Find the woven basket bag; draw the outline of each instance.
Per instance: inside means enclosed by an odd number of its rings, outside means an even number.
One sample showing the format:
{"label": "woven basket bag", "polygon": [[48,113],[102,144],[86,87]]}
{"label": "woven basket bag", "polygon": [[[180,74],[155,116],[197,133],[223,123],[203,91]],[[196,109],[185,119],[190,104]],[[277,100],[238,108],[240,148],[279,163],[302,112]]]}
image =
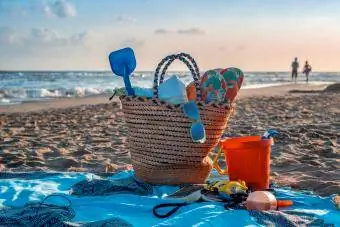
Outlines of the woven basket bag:
{"label": "woven basket bag", "polygon": [[[152,98],[133,96],[121,96],[120,98],[125,119],[128,129],[128,147],[130,151],[133,166],[136,176],[141,180],[153,184],[166,184],[170,185],[185,184],[200,184],[205,182],[209,175],[212,168],[212,163],[208,154],[218,143],[222,134],[226,127],[228,119],[232,111],[232,107],[228,104],[206,103],[201,100],[200,89],[200,77],[199,70],[195,61],[190,55],[183,53],[175,55],[170,55],[164,58],[156,68],[154,80],[154,94]],[[206,131],[206,139],[205,143],[194,143],[190,135],[191,120],[183,113],[183,104],[177,105],[162,101],[158,99],[158,82],[163,83],[166,71],[170,64],[176,59],[180,60],[187,65],[193,77],[195,84],[197,96],[196,104],[199,110],[201,119]]]}

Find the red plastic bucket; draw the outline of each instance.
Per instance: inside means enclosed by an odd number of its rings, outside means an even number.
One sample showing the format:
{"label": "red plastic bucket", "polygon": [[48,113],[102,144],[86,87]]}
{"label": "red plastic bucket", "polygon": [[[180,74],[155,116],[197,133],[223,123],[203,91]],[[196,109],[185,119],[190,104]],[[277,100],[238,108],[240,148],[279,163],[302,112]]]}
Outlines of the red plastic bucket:
{"label": "red plastic bucket", "polygon": [[[242,180],[246,182],[247,186],[255,190],[263,190],[269,188],[270,172],[270,160],[271,146],[274,140],[270,139],[263,139],[259,136],[247,136],[245,137],[231,138],[220,141],[220,148],[221,148],[214,161],[214,166],[217,171],[221,174],[228,174],[231,181]],[[227,170],[222,170],[219,166],[217,162],[219,156],[222,150],[224,151],[227,165]]]}

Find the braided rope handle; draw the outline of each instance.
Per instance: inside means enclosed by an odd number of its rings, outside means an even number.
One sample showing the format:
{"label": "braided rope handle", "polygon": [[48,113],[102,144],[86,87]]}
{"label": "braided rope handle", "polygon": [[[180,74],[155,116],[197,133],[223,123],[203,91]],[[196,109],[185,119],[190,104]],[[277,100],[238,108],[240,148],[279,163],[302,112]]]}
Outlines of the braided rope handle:
{"label": "braided rope handle", "polygon": [[[198,78],[199,79],[200,79],[200,75],[197,63],[196,62],[193,57],[188,54],[184,53],[180,53],[179,55],[178,53],[178,56],[182,56],[186,58],[187,58],[188,61],[192,64],[196,74]],[[159,82],[160,84],[163,83],[164,79],[164,76],[166,72],[166,70],[169,66],[176,58],[172,58],[174,59],[170,59],[163,69],[163,70],[160,77],[160,82]]]}
{"label": "braided rope handle", "polygon": [[188,54],[184,53],[174,55],[170,55],[164,58],[158,65],[155,71],[154,84],[153,91],[154,89],[154,98],[158,98],[158,85],[159,87],[158,81],[159,73],[162,67],[163,67],[160,77],[160,84],[163,83],[164,79],[164,74],[165,76],[166,71],[172,62],[177,59],[181,61],[186,64],[190,71],[193,77],[195,85],[197,97],[196,98],[198,102],[201,98],[200,85],[200,80],[199,82],[200,77],[199,70],[195,60]]}

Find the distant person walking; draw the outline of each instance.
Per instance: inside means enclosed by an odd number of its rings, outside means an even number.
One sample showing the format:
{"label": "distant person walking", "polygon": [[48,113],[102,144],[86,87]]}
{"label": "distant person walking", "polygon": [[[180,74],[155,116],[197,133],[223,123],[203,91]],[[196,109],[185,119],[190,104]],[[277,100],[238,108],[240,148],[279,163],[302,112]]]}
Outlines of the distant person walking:
{"label": "distant person walking", "polygon": [[299,63],[297,58],[296,57],[292,63],[291,68],[292,66],[292,81],[295,80],[295,84],[297,79],[298,73]]}
{"label": "distant person walking", "polygon": [[311,65],[309,65],[308,61],[306,61],[304,66],[303,73],[305,74],[306,78],[306,83],[310,82],[309,81],[309,73],[310,73],[312,69]]}

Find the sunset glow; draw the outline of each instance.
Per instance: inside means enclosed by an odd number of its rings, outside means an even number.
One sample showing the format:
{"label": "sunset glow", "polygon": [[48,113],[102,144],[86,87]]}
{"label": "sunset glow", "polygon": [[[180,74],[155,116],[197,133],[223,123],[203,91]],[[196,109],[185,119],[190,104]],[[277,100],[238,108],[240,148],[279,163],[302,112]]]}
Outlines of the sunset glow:
{"label": "sunset glow", "polygon": [[[302,61],[309,60],[316,71],[339,71],[340,47],[340,2],[335,0],[318,1],[314,0],[302,1],[288,1],[251,0],[229,1],[218,0],[210,1],[185,1],[129,0],[123,1],[57,0],[47,1],[1,0],[0,5],[0,70],[108,70],[107,54],[113,50],[125,46],[132,46],[137,54],[138,70],[153,70],[160,59],[172,52],[185,51],[196,57],[202,69],[212,68],[223,65],[228,66],[237,66],[247,71],[288,71],[293,58],[297,57]],[[171,68],[175,70],[185,69],[178,63]]]}

